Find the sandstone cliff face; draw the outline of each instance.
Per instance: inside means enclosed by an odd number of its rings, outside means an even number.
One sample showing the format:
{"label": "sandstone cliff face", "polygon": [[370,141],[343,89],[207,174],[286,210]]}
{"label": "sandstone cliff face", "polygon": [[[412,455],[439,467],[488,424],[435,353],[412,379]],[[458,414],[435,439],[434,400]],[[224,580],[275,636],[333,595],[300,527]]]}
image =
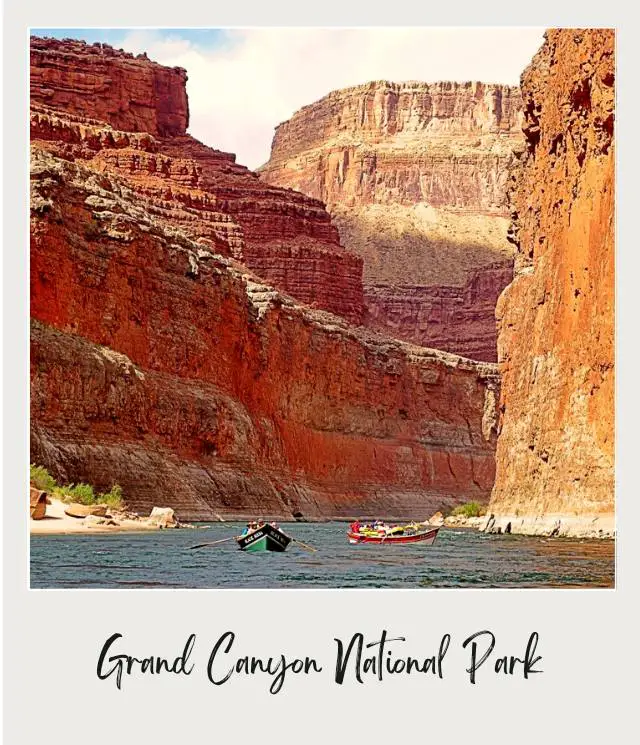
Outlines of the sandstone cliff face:
{"label": "sandstone cliff face", "polygon": [[32,346],[31,363],[32,460],[44,464],[61,480],[90,482],[102,489],[119,482],[135,510],[147,510],[160,499],[176,509],[181,520],[265,514],[284,517],[348,516],[369,513],[414,517],[467,499],[487,500],[493,483],[497,386],[496,367],[394,341],[350,325],[345,319],[301,304],[263,280],[277,274],[281,285],[293,284],[298,298],[330,307],[347,319],[361,313],[362,285],[353,278],[362,264],[341,248],[329,217],[318,200],[264,184],[230,156],[205,147],[182,132],[173,136],[117,129],[112,121],[89,120],[72,103],[55,110],[37,100],[32,108],[31,283]]}
{"label": "sandstone cliff face", "polygon": [[535,532],[557,528],[560,534],[599,534],[613,531],[614,491],[614,90],[614,32],[610,30],[564,30],[547,31],[545,44],[524,73],[522,81],[527,148],[513,187],[515,218],[511,234],[517,246],[515,278],[499,299],[499,352],[502,381],[500,430],[497,454],[497,476],[491,504],[499,527],[511,522],[513,532]]}
{"label": "sandstone cliff face", "polygon": [[[368,324],[420,344],[429,345],[438,340],[442,348],[488,360],[496,360],[495,302],[504,285],[501,280],[510,267],[512,251],[507,240],[506,183],[513,150],[521,144],[521,103],[518,88],[478,83],[390,83],[380,81],[335,92],[301,110],[276,129],[270,161],[260,169],[261,177],[272,184],[294,188],[324,201],[334,217],[345,247],[363,257]],[[464,287],[474,283],[486,290],[476,307],[467,305],[468,294]],[[401,297],[407,271],[413,274],[405,308]],[[440,298],[442,320],[432,313],[434,295]],[[450,323],[449,319],[462,316],[472,321],[468,329],[464,322]],[[479,282],[476,275],[487,267],[487,276]],[[504,271],[494,271],[497,263]]]}
{"label": "sandstone cliff face", "polygon": [[276,129],[269,163],[260,171],[272,182],[293,187],[319,198],[330,208],[335,204],[354,206],[376,203],[397,203],[410,205],[423,201],[432,206],[458,207],[502,214],[504,210],[505,165],[511,153],[510,141],[518,134],[520,100],[518,88],[478,83],[393,83],[377,81],[364,85],[333,92],[316,103],[305,107]]}

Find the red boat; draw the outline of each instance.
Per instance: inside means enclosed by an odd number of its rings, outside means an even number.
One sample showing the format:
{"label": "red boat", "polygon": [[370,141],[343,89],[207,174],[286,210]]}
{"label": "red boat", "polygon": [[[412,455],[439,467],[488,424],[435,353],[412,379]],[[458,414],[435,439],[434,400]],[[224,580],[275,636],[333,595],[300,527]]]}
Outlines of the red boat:
{"label": "red boat", "polygon": [[364,543],[385,544],[401,544],[422,542],[428,545],[433,545],[441,526],[423,526],[414,531],[405,531],[401,533],[394,533],[386,534],[382,533],[376,534],[370,531],[366,532],[354,532],[352,529],[347,532],[349,543],[356,544]]}

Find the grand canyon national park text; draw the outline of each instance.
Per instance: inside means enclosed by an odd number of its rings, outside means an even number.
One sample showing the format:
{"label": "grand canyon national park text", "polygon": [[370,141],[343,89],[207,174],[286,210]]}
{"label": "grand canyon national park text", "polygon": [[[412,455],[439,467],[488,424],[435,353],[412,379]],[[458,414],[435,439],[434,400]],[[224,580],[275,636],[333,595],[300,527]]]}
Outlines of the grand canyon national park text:
{"label": "grand canyon national park text", "polygon": [[[406,652],[405,636],[391,635],[383,629],[379,638],[371,641],[358,631],[347,640],[335,638],[335,663],[330,667],[309,656],[293,657],[283,654],[259,656],[247,653],[232,631],[225,631],[210,648],[206,665],[197,662],[200,656],[195,633],[189,636],[181,653],[173,658],[157,656],[138,657],[130,653],[130,646],[120,633],[113,634],[104,643],[99,654],[96,671],[99,680],[112,680],[118,689],[125,689],[125,677],[168,674],[178,676],[198,674],[197,668],[204,668],[208,681],[216,687],[237,681],[245,676],[265,676],[265,686],[271,694],[279,694],[286,682],[296,677],[330,672],[334,683],[340,685],[351,678],[361,684],[369,681],[382,683],[391,677],[401,675],[427,676],[431,679],[443,679],[445,675],[445,659],[452,641],[451,634],[444,634],[433,652],[420,652],[415,656]],[[507,652],[498,645],[495,633],[485,629],[472,633],[461,642],[463,649],[468,649],[468,659],[464,672],[470,683],[475,685],[483,675],[493,674],[520,677],[527,681],[533,674],[541,673],[542,656],[537,653],[539,634],[532,631],[518,656]]]}

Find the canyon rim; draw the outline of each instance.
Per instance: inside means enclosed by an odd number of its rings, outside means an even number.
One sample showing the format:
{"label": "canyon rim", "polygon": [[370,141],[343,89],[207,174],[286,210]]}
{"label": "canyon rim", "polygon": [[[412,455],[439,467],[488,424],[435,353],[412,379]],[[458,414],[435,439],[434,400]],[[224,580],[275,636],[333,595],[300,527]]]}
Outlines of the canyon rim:
{"label": "canyon rim", "polygon": [[371,81],[327,92],[277,124],[268,161],[254,171],[189,133],[188,72],[105,44],[32,35],[30,42],[30,98],[31,462],[44,467],[59,483],[88,483],[103,492],[119,484],[132,511],[148,512],[161,501],[182,521],[248,520],[258,515],[285,521],[344,520],[366,515],[406,521],[474,503],[486,514],[481,527],[490,532],[585,538],[614,537],[615,37],[608,29],[550,29],[517,86],[491,81]]}

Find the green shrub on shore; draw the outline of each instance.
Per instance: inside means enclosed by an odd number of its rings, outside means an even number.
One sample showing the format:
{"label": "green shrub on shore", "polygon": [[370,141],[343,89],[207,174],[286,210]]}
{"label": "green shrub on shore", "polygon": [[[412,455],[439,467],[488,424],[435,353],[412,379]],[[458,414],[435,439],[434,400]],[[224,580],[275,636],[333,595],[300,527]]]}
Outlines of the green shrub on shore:
{"label": "green shrub on shore", "polygon": [[485,515],[485,507],[474,501],[471,501],[456,507],[450,514],[453,516],[464,516],[465,518],[478,517]]}
{"label": "green shrub on shore", "polygon": [[95,494],[93,488],[89,484],[82,483],[66,485],[57,487],[54,493],[65,502],[73,502],[85,505],[92,505],[100,502],[99,495]]}
{"label": "green shrub on shore", "polygon": [[105,504],[116,509],[123,509],[124,501],[121,487],[115,484],[108,493],[96,493],[91,485],[83,483],[63,485],[58,485],[56,481],[45,468],[31,464],[30,469],[30,480],[39,489],[44,490],[64,502],[76,502],[84,505]]}
{"label": "green shrub on shore", "polygon": [[57,486],[56,482],[44,467],[31,464],[30,467],[30,480],[37,489],[52,493]]}
{"label": "green shrub on shore", "polygon": [[122,509],[124,506],[124,501],[121,487],[119,485],[115,484],[109,492],[100,495],[101,499],[100,501],[113,508]]}

